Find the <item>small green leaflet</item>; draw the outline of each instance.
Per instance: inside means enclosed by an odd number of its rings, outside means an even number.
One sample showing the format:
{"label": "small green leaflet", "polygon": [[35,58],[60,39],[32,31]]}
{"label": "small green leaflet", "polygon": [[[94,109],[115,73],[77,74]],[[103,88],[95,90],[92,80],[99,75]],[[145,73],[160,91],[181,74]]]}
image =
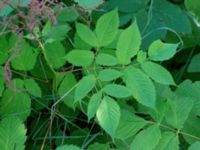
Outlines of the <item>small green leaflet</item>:
{"label": "small green leaflet", "polygon": [[87,113],[88,119],[89,120],[94,117],[101,102],[102,98],[102,92],[97,92],[99,93],[94,94],[91,98],[89,102],[88,107]]}
{"label": "small green leaflet", "polygon": [[131,58],[135,56],[139,50],[140,49],[141,41],[141,37],[140,32],[138,28],[137,23],[135,22],[129,27],[123,31],[122,32],[120,36],[117,44],[117,48],[116,55],[120,64],[126,65],[130,63],[131,62]]}
{"label": "small green leaflet", "polygon": [[179,139],[178,135],[174,134],[176,133],[170,132],[163,132],[162,135],[162,137],[158,144],[154,150],[179,150]]}
{"label": "small green leaflet", "polygon": [[174,80],[172,76],[165,68],[158,64],[148,61],[149,62],[146,62],[142,64],[141,65],[142,70],[151,78],[155,81],[162,84],[169,85],[175,85],[175,84]]}
{"label": "small green leaflet", "polygon": [[55,149],[57,150],[80,150],[82,149],[74,145],[62,145],[64,146],[60,146]]}
{"label": "small green leaflet", "polygon": [[116,84],[110,84],[106,85],[103,89],[104,92],[109,95],[113,97],[120,98],[124,98],[128,97],[132,95],[128,88],[127,88],[124,86]]}
{"label": "small green leaflet", "polygon": [[75,101],[79,101],[79,102],[92,90],[95,85],[96,81],[96,77],[93,75],[90,75],[83,77],[79,82],[75,90],[75,94],[74,97]]}
{"label": "small green leaflet", "polygon": [[194,57],[193,55],[193,58],[192,58],[187,70],[189,72],[200,72],[200,52],[198,55],[197,53]]}
{"label": "small green leaflet", "polygon": [[23,45],[20,46],[22,46],[19,51],[17,51],[16,55],[13,60],[11,64],[14,69],[19,70],[28,71],[33,69],[36,62],[37,56],[37,54],[33,48],[29,45],[28,44],[28,43],[23,42]]}
{"label": "small green leaflet", "polygon": [[45,53],[48,60],[48,63],[54,67],[54,68],[58,68],[62,67],[65,63],[64,57],[65,55],[65,49],[63,45],[62,46],[61,42],[56,41],[56,42],[49,43],[45,45]]}
{"label": "small green leaflet", "polygon": [[167,123],[178,129],[182,129],[183,126],[185,122],[188,117],[191,110],[192,110],[193,104],[193,99],[189,97],[178,97],[176,98],[172,99],[174,100],[169,100],[168,103],[169,105],[165,115],[165,119]]}
{"label": "small green leaflet", "polygon": [[100,71],[98,76],[99,80],[104,81],[111,81],[116,79],[120,77],[121,75],[122,77],[122,73],[114,69],[105,69]]}
{"label": "small green leaflet", "polygon": [[115,133],[119,123],[120,117],[120,107],[119,107],[117,102],[111,98],[107,96],[105,96],[102,101],[98,109],[96,114],[97,118],[98,121],[101,127],[112,137],[114,137]]}
{"label": "small green leaflet", "polygon": [[[0,102],[1,109],[0,110],[0,116],[5,116],[3,117],[11,116],[15,116],[19,118],[23,121],[25,121],[29,115],[31,111],[31,100],[29,96],[25,93],[21,92],[14,92],[11,90],[10,89],[6,89],[3,94],[2,99]],[[19,88],[18,89],[19,91]]]}
{"label": "small green leaflet", "polygon": [[134,135],[140,130],[147,124],[144,119],[141,118],[135,115],[131,112],[127,110],[122,110],[121,112],[121,116],[120,121],[118,127],[116,131],[115,138],[121,139],[124,140],[128,138],[133,136]]}
{"label": "small green leaflet", "polygon": [[59,11],[56,17],[59,22],[70,22],[75,21],[78,17],[79,15],[76,9],[74,8],[67,7]]}
{"label": "small green leaflet", "polygon": [[94,47],[99,47],[99,43],[95,33],[87,26],[81,23],[76,23],[76,25],[77,33],[82,40],[88,44]]}
{"label": "small green leaflet", "polygon": [[153,150],[156,146],[161,138],[161,133],[160,129],[158,125],[153,125],[151,126],[137,134],[131,144],[131,150]]}
{"label": "small green leaflet", "polygon": [[200,146],[200,142],[195,142],[195,143],[191,145],[188,149],[189,150],[199,150]]}
{"label": "small green leaflet", "polygon": [[64,40],[67,36],[67,33],[70,31],[71,27],[67,24],[60,24],[62,25],[53,26],[50,28],[48,34],[47,32],[44,38],[45,39],[45,43],[51,43],[56,41],[60,41]]}
{"label": "small green leaflet", "polygon": [[200,5],[200,1],[198,0],[185,0],[184,3],[187,9],[187,10],[191,11],[194,15],[198,17],[199,20],[200,18],[200,10],[199,9]]}
{"label": "small green leaflet", "polygon": [[117,35],[119,23],[119,18],[118,14],[117,9],[114,10],[109,12],[101,16],[98,20],[96,24],[96,27],[95,32],[97,36],[100,46],[105,46],[109,44],[114,40],[116,35]]}
{"label": "small green leaflet", "polygon": [[25,148],[25,144],[24,146],[26,139],[26,130],[24,124],[16,117],[8,117],[1,120],[0,125],[0,149],[3,150],[24,150]]}
{"label": "small green leaflet", "polygon": [[154,108],[155,109],[156,94],[154,85],[153,83],[146,74],[141,71],[140,69],[131,66],[129,67],[128,67],[124,70],[124,74],[123,79],[126,84],[127,88],[131,91],[132,95],[135,97],[138,102],[148,107]]}
{"label": "small green leaflet", "polygon": [[[77,82],[75,76],[73,75],[75,74],[69,73],[65,75],[64,78],[60,84],[59,88],[58,89],[59,96],[62,97],[65,105],[73,109],[74,109],[74,94],[75,90],[73,88],[76,86]],[[70,91],[72,92],[69,92]]]}
{"label": "small green leaflet", "polygon": [[103,0],[75,0],[75,2],[77,2],[79,6],[80,6],[89,11],[93,10],[94,9],[99,6],[99,5],[103,3]]}
{"label": "small green leaflet", "polygon": [[65,58],[67,61],[75,66],[83,66],[81,67],[90,66],[92,64],[94,57],[94,55],[92,51],[82,50],[78,50],[74,49],[76,50],[71,50],[65,57]]}
{"label": "small green leaflet", "polygon": [[140,63],[144,63],[146,61],[147,53],[141,50],[137,53],[137,61]]}
{"label": "small green leaflet", "polygon": [[41,97],[42,95],[41,90],[37,83],[36,84],[35,80],[30,79],[26,79],[25,81],[24,79],[24,85],[27,91],[28,92],[32,95],[37,97]]}
{"label": "small green leaflet", "polygon": [[150,59],[156,61],[160,61],[167,60],[171,58],[176,54],[176,50],[178,46],[178,44],[173,44],[163,43],[162,41],[158,40],[156,41],[155,41],[151,44],[149,48],[148,53]]}
{"label": "small green leaflet", "polygon": [[112,55],[104,53],[99,53],[96,57],[96,62],[98,65],[107,66],[115,66],[117,63],[117,59]]}

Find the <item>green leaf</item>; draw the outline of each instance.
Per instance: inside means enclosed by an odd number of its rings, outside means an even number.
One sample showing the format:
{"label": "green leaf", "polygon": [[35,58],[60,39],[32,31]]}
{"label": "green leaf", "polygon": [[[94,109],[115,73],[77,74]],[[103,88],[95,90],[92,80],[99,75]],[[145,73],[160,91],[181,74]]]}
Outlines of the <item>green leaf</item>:
{"label": "green leaf", "polygon": [[158,144],[154,150],[179,150],[179,139],[178,135],[174,134],[176,133],[170,132],[163,132],[162,135],[162,137]]}
{"label": "green leaf", "polygon": [[[1,107],[0,111],[0,115],[3,116],[7,117],[8,116],[15,116],[19,117],[22,121],[26,120],[26,119],[29,115],[31,111],[31,101],[30,97],[26,94],[18,91],[19,92],[15,92],[9,89],[8,89],[3,92],[2,100],[0,102],[0,107]],[[20,90],[19,87],[18,90]]]}
{"label": "green leaf", "polygon": [[94,32],[87,26],[81,23],[76,23],[76,25],[77,33],[82,40],[88,44],[94,47],[99,47],[99,43],[97,38]]}
{"label": "green leaf", "polygon": [[175,84],[174,80],[172,76],[165,68],[158,64],[151,62],[148,61],[148,62],[143,63],[141,66],[141,67],[146,74],[155,81],[162,84],[169,85],[175,85]]}
{"label": "green leaf", "polygon": [[117,59],[113,56],[109,54],[103,53],[99,53],[96,57],[96,62],[98,65],[107,66],[115,66],[117,63]]}
{"label": "green leaf", "polygon": [[200,5],[200,1],[198,0],[185,0],[184,2],[187,9],[187,10],[191,11],[194,15],[198,17],[199,20],[200,18],[200,10],[199,9]]}
{"label": "green leaf", "polygon": [[117,129],[119,123],[120,117],[120,108],[116,102],[111,98],[107,96],[105,96],[102,101],[98,109],[96,114],[97,118],[98,121],[101,127],[112,137],[114,137],[116,129]]}
{"label": "green leaf", "polygon": [[76,50],[72,50],[66,55],[65,59],[72,64],[76,66],[83,66],[81,67],[90,66],[92,64],[94,57],[94,56],[93,52],[84,50],[78,50],[74,49]]}
{"label": "green leaf", "polygon": [[108,144],[102,144],[95,142],[95,143],[90,145],[87,150],[98,150],[96,149],[101,150],[109,150],[110,148]]}
{"label": "green leaf", "polygon": [[37,83],[36,84],[35,80],[31,79],[28,79],[24,80],[24,85],[27,91],[28,92],[32,95],[37,97],[41,97],[42,95],[41,90]]}
{"label": "green leaf", "polygon": [[144,63],[146,61],[147,53],[141,50],[141,52],[140,50],[137,54],[137,61],[140,63]]}
{"label": "green leaf", "polygon": [[17,54],[12,61],[12,63],[11,63],[13,68],[17,70],[19,70],[28,71],[33,69],[36,62],[37,56],[37,54],[31,46],[24,42],[23,41],[23,45],[21,45],[20,50],[15,54]]}
{"label": "green leaf", "polygon": [[169,100],[168,103],[168,108],[166,112],[165,118],[167,123],[178,129],[181,129],[183,126],[185,122],[188,117],[191,110],[192,110],[193,104],[193,100],[191,98],[187,97],[178,97],[173,100]]}
{"label": "green leaf", "polygon": [[146,74],[144,74],[141,70],[134,67],[128,67],[124,70],[124,74],[123,79],[126,84],[126,85],[129,89],[138,102],[148,107],[155,108],[156,95],[155,88],[153,83]]}
{"label": "green leaf", "polygon": [[199,150],[200,146],[200,142],[195,142],[195,143],[191,145],[188,149],[189,150]]}
{"label": "green leaf", "polygon": [[45,38],[45,43],[51,43],[56,41],[60,41],[64,40],[67,36],[67,33],[70,31],[71,27],[67,24],[62,24],[55,26],[51,27],[49,31],[44,38]]}
{"label": "green leaf", "polygon": [[103,89],[104,92],[109,95],[113,97],[120,98],[125,98],[131,96],[131,91],[130,93],[129,89],[124,86],[116,84],[110,84],[106,85]]}
{"label": "green leaf", "polygon": [[85,1],[81,0],[75,0],[75,2],[77,2],[79,6],[80,6],[87,10],[92,11],[90,10],[94,9],[99,5],[103,3],[103,0],[83,0]]}
{"label": "green leaf", "polygon": [[173,44],[163,43],[162,41],[158,40],[156,41],[155,41],[151,44],[149,48],[148,53],[150,59],[156,61],[160,61],[167,60],[171,58],[176,54],[176,50],[178,46],[178,44]]}
{"label": "green leaf", "polygon": [[58,68],[62,67],[65,63],[64,57],[65,53],[65,49],[63,45],[59,42],[52,42],[54,43],[49,43],[45,45],[45,53],[47,57],[48,61],[48,63],[54,67],[54,68]]}
{"label": "green leaf", "polygon": [[25,148],[25,144],[24,146],[26,139],[26,130],[24,125],[18,118],[14,117],[8,117],[1,120],[0,125],[0,149],[3,150],[24,150]]}
{"label": "green leaf", "polygon": [[114,10],[109,12],[101,16],[98,20],[96,24],[96,27],[95,32],[97,36],[100,46],[106,46],[112,42],[115,38],[117,34],[118,30],[119,22],[119,18],[118,14],[117,9]]}
{"label": "green leaf", "polygon": [[115,138],[121,139],[124,140],[128,138],[133,136],[144,127],[147,123],[141,118],[135,115],[129,111],[127,110],[122,110],[121,112],[121,116],[120,121],[118,127],[116,131]]}
{"label": "green leaf", "polygon": [[75,95],[74,97],[75,101],[80,101],[94,88],[96,81],[96,77],[93,75],[90,75],[83,77],[79,82],[75,90]]}
{"label": "green leaf", "polygon": [[151,126],[137,134],[131,144],[131,150],[153,150],[156,146],[161,138],[161,133],[160,129],[158,125],[153,125]]}
{"label": "green leaf", "polygon": [[55,149],[57,150],[80,150],[82,149],[74,145],[63,145],[65,146],[60,146]]}
{"label": "green leaf", "polygon": [[[65,105],[71,108],[74,108],[74,95],[75,89],[72,89],[76,86],[77,82],[75,77],[74,74],[70,73],[69,73],[65,75],[64,78],[60,84],[59,89],[58,87],[58,92],[60,96],[61,98],[62,96]],[[72,92],[69,92],[70,91]]]}
{"label": "green leaf", "polygon": [[87,113],[88,119],[89,120],[94,117],[101,102],[102,98],[102,92],[97,92],[99,93],[94,94],[91,98],[89,102],[88,107]]}
{"label": "green leaf", "polygon": [[192,58],[187,70],[189,72],[200,72],[200,52],[198,55],[197,53],[194,57],[193,55],[193,58]]}
{"label": "green leaf", "polygon": [[123,31],[122,32],[120,36],[117,44],[117,48],[116,55],[120,64],[126,65],[130,63],[131,62],[131,58],[135,56],[139,50],[140,49],[141,41],[141,37],[140,32],[138,28],[136,21],[134,24],[133,24],[129,27]]}
{"label": "green leaf", "polygon": [[116,79],[120,77],[121,75],[122,77],[122,73],[114,69],[103,69],[105,70],[101,70],[99,73],[98,78],[102,81],[111,81]]}
{"label": "green leaf", "polygon": [[63,8],[61,11],[60,9],[57,15],[57,20],[60,22],[71,22],[75,21],[78,17],[79,15],[76,9],[74,8],[67,7]]}

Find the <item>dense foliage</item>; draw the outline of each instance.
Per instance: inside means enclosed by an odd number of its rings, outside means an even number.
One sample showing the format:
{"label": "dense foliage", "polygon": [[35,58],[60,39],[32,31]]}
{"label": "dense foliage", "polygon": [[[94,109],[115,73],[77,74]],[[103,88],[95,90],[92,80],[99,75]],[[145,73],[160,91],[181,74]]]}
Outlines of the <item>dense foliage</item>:
{"label": "dense foliage", "polygon": [[0,5],[0,124],[0,150],[48,150],[52,149],[61,150],[144,150],[200,150],[200,53],[199,49],[200,43],[200,0],[194,0],[106,0],[65,0],[61,1],[51,0],[1,0]]}

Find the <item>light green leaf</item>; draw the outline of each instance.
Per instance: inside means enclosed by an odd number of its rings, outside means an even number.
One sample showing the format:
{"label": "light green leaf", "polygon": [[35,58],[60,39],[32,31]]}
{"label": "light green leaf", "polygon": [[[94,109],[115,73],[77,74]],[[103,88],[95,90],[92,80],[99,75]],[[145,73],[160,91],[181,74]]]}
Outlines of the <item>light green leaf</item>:
{"label": "light green leaf", "polygon": [[1,120],[0,125],[0,149],[3,150],[24,150],[25,148],[25,144],[24,146],[26,139],[26,130],[24,125],[18,118],[14,117],[8,117]]}
{"label": "light green leaf", "polygon": [[[3,94],[2,99],[0,102],[0,107],[1,107],[0,111],[0,115],[5,117],[10,116],[15,116],[19,118],[23,121],[27,120],[26,119],[29,115],[31,111],[31,101],[30,97],[26,94],[18,91],[19,92],[15,92],[10,89],[6,89]],[[18,90],[20,90],[19,87]]]}
{"label": "light green leaf", "polygon": [[89,120],[94,117],[96,113],[102,99],[102,92],[97,92],[99,93],[94,94],[91,98],[89,102],[88,107],[87,113],[88,119]]}
{"label": "light green leaf", "polygon": [[187,9],[187,10],[191,11],[194,15],[198,17],[199,20],[200,18],[200,10],[199,9],[200,5],[200,1],[198,0],[185,0],[184,2]]}
{"label": "light green leaf", "polygon": [[37,54],[31,46],[24,42],[23,41],[23,45],[21,45],[20,50],[15,53],[18,54],[14,58],[11,64],[14,69],[19,70],[28,71],[33,69],[36,62]]}
{"label": "light green leaf", "polygon": [[104,92],[109,95],[117,98],[125,98],[131,96],[131,91],[130,93],[129,89],[124,86],[116,84],[109,84],[107,85],[103,88],[103,90]]}
{"label": "light green leaf", "polygon": [[158,40],[156,41],[155,41],[151,44],[149,48],[148,53],[150,59],[156,61],[160,61],[167,60],[171,58],[176,54],[176,50],[178,46],[178,44],[173,44],[163,43],[162,41]]}
{"label": "light green leaf", "polygon": [[135,115],[129,111],[127,110],[122,110],[121,112],[121,116],[120,121],[118,127],[116,131],[115,138],[121,139],[124,140],[128,138],[133,136],[134,135],[140,130],[147,124],[143,119]]}
{"label": "light green leaf", "polygon": [[91,10],[96,8],[98,6],[103,3],[103,0],[83,0],[85,1],[81,0],[75,0],[75,2],[77,2],[79,6],[80,6],[89,11],[91,11]]}
{"label": "light green leaf", "polygon": [[4,90],[4,80],[3,75],[4,77],[3,72],[3,67],[0,67],[0,97],[1,97]]}
{"label": "light green leaf", "polygon": [[132,143],[131,144],[131,150],[153,150],[156,146],[161,138],[161,133],[160,129],[158,125],[153,125],[151,126],[137,134],[134,139]]}
{"label": "light green leaf", "polygon": [[57,15],[57,20],[60,22],[70,22],[75,21],[78,17],[79,15],[76,9],[71,7],[72,8],[68,7],[63,8],[61,11],[60,9]]}
{"label": "light green leaf", "polygon": [[60,41],[64,40],[67,36],[67,34],[70,30],[72,28],[67,24],[60,24],[62,25],[52,26],[49,31],[45,36],[44,39],[45,37],[45,43],[51,43],[56,41]]}
{"label": "light green leaf", "polygon": [[37,97],[41,97],[42,95],[41,90],[37,83],[36,84],[35,80],[31,79],[28,79],[24,80],[24,85],[27,91],[28,92],[32,95]]}
{"label": "light green leaf", "polygon": [[117,44],[117,48],[116,55],[120,64],[126,65],[130,63],[131,62],[131,58],[135,56],[139,50],[140,49],[141,41],[141,37],[140,32],[138,28],[136,21],[134,24],[133,24],[129,27],[123,31],[122,32],[120,36]]}
{"label": "light green leaf", "polygon": [[193,104],[193,100],[189,97],[178,97],[173,100],[169,100],[168,103],[168,108],[166,112],[165,118],[167,123],[178,129],[181,129],[183,126],[185,122],[188,117],[191,110],[192,110]]}
{"label": "light green leaf", "polygon": [[58,68],[62,67],[65,63],[64,57],[65,53],[65,49],[63,45],[59,42],[52,42],[54,43],[49,43],[45,45],[45,53],[47,57],[48,61],[48,63],[54,67],[54,68]]}
{"label": "light green leaf", "polygon": [[120,77],[121,75],[122,77],[122,73],[114,69],[103,69],[105,70],[101,70],[99,73],[98,78],[102,81],[111,81],[116,79]]}
{"label": "light green leaf", "polygon": [[117,34],[118,30],[119,22],[119,18],[118,14],[117,9],[114,10],[109,12],[101,16],[98,20],[96,24],[96,27],[95,32],[97,36],[100,46],[106,46],[112,42],[115,38]]}
{"label": "light green leaf", "polygon": [[76,23],[76,25],[77,33],[82,40],[88,44],[94,47],[99,47],[99,43],[97,38],[94,32],[87,26],[81,23]]}
{"label": "light green leaf", "polygon": [[147,53],[141,50],[141,52],[140,50],[137,54],[137,61],[140,63],[142,63],[146,61]]}
{"label": "light green leaf", "polygon": [[178,135],[174,134],[176,133],[170,132],[163,132],[162,135],[162,137],[158,144],[154,150],[179,150],[179,139]]}
{"label": "light green leaf", "polygon": [[116,102],[111,98],[107,96],[105,96],[102,101],[98,109],[96,114],[97,118],[98,121],[101,127],[112,137],[114,137],[115,133],[119,123],[120,117],[120,108]]}
{"label": "light green leaf", "polygon": [[194,57],[193,55],[193,58],[192,58],[187,70],[189,72],[200,72],[200,52],[198,55],[197,53]]}
{"label": "light green leaf", "polygon": [[57,150],[80,150],[82,149],[74,145],[63,145],[65,146],[60,146],[55,149]]}
{"label": "light green leaf", "polygon": [[96,62],[98,65],[107,66],[113,66],[117,64],[117,59],[113,56],[109,54],[103,53],[99,53],[96,57]]}
{"label": "light green leaf", "polygon": [[139,69],[129,66],[131,67],[127,67],[124,71],[124,75],[123,79],[126,84],[126,85],[129,89],[138,102],[148,107],[155,108],[156,95],[155,88],[153,83],[146,74],[145,74]]}
{"label": "light green leaf", "polygon": [[195,143],[191,145],[188,149],[189,150],[199,150],[200,146],[200,142],[195,142]]}
{"label": "light green leaf", "polygon": [[175,84],[174,80],[172,76],[165,68],[160,65],[149,61],[150,62],[146,62],[141,65],[141,67],[146,74],[155,81],[162,84],[169,85],[175,85]]}
{"label": "light green leaf", "polygon": [[92,90],[95,85],[96,81],[96,77],[93,75],[89,75],[84,77],[79,81],[79,82],[75,90],[75,95],[74,97],[75,101],[80,101]]}
{"label": "light green leaf", "polygon": [[[61,98],[62,96],[65,105],[73,109],[74,107],[74,95],[75,89],[74,89],[77,83],[76,79],[74,75],[75,74],[69,73],[65,75],[64,78],[60,84],[59,89],[58,87],[58,92],[60,96]],[[72,92],[69,92],[70,91]]]}
{"label": "light green leaf", "polygon": [[72,64],[76,66],[83,66],[81,67],[90,66],[92,64],[94,57],[94,55],[92,51],[80,50],[78,50],[74,49],[76,50],[72,50],[66,55],[65,59]]}

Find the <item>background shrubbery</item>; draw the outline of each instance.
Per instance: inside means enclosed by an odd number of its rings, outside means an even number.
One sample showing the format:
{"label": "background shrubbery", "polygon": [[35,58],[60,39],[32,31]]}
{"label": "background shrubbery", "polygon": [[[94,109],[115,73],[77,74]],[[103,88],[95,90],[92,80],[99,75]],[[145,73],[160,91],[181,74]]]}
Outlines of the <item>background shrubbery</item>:
{"label": "background shrubbery", "polygon": [[200,0],[194,0],[105,0],[62,0],[0,0],[0,7],[0,142],[0,150],[21,150],[25,149],[42,150],[54,149],[59,150],[78,150],[82,149],[93,150],[108,150],[112,149],[121,150],[199,150],[200,146],[200,57],[199,45],[200,41]]}

